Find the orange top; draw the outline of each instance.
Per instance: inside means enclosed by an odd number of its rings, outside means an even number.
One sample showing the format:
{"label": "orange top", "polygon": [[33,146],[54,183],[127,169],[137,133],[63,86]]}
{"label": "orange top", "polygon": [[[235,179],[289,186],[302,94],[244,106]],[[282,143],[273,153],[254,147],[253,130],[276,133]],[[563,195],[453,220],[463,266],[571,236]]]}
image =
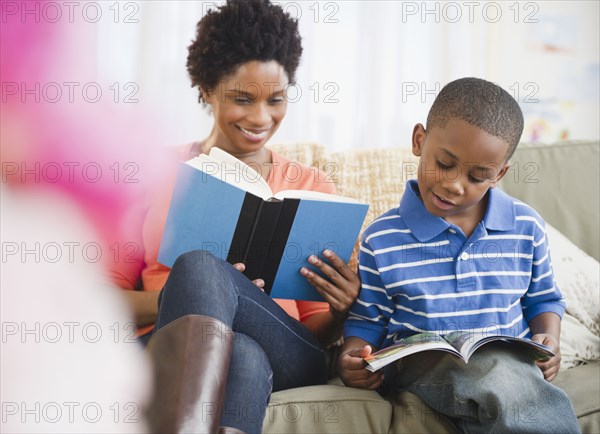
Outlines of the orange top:
{"label": "orange top", "polygon": [[[152,195],[149,201],[142,225],[143,229],[142,238],[145,265],[141,272],[143,290],[152,291],[158,291],[162,289],[170,272],[170,268],[156,262],[176,177],[177,161],[182,158],[186,160],[195,156],[192,149],[197,149],[197,143],[191,146],[186,146],[183,150],[179,149],[172,161],[165,162],[165,167],[173,167],[170,172],[162,176],[164,181]],[[284,190],[310,190],[328,193],[335,193],[335,184],[327,179],[324,173],[314,168],[310,168],[291,161],[272,151],[272,166],[267,182],[274,193]],[[324,302],[318,302],[274,299],[291,317],[302,321],[316,313],[329,310],[328,304]],[[138,276],[129,276],[112,269],[112,277],[116,284],[125,289],[133,289]],[[149,327],[139,331],[142,333],[150,329]]]}

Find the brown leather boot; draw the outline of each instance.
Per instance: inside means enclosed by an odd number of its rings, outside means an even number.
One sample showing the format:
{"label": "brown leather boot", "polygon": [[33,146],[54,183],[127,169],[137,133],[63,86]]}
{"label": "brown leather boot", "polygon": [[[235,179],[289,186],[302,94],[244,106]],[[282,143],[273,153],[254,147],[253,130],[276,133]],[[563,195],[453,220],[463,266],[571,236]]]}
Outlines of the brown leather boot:
{"label": "brown leather boot", "polygon": [[199,315],[187,315],[168,324],[156,332],[149,341],[147,348],[154,366],[155,387],[148,414],[151,431],[158,433],[177,433],[188,432],[213,434],[218,432],[219,428],[234,335],[231,329],[221,322],[213,318]]}

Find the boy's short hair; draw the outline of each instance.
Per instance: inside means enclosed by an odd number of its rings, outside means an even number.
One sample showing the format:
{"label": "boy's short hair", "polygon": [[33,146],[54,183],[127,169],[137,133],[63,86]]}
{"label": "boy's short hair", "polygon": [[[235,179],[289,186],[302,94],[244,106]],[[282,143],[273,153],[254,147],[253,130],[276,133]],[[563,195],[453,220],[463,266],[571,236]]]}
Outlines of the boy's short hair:
{"label": "boy's short hair", "polygon": [[479,78],[468,77],[449,82],[438,94],[428,114],[426,129],[436,126],[443,127],[452,119],[459,119],[479,128],[491,135],[500,138],[509,145],[506,161],[511,158],[519,142],[524,126],[523,114],[516,100],[507,92],[496,84]]}
{"label": "boy's short hair", "polygon": [[202,90],[213,92],[220,82],[240,66],[250,61],[275,61],[283,67],[291,84],[295,83],[295,75],[302,52],[301,38],[298,29],[298,20],[293,18],[278,5],[273,4],[266,0],[228,0],[227,3],[214,10],[210,10],[197,24],[196,38],[188,48],[187,69],[192,82],[192,87],[199,87],[199,101],[203,102]]}

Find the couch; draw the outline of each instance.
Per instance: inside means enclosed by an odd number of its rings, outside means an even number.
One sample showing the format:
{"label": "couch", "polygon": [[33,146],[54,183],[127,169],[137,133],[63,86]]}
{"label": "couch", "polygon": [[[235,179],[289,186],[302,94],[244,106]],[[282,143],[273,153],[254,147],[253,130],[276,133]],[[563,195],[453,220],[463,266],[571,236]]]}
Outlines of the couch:
{"label": "couch", "polygon": [[[599,235],[599,181],[600,143],[596,142],[563,142],[550,145],[521,144],[511,161],[511,169],[501,185],[508,193],[534,206],[546,221],[556,279],[567,300],[567,312],[563,320],[561,342],[563,361],[560,372],[554,383],[565,390],[573,402],[582,431],[588,433],[600,433],[600,342]],[[339,347],[328,350],[332,378],[327,385],[306,387],[273,393],[264,421],[263,433],[451,433],[457,431],[451,421],[432,410],[415,395],[405,391],[390,402],[375,392],[345,387],[335,375],[335,358]],[[329,152],[322,146],[312,143],[277,144],[271,148],[295,161],[322,168],[336,184],[339,193],[371,204],[365,224],[397,204],[404,189],[405,182],[416,175],[417,161],[409,148],[371,149],[336,152]],[[354,254],[350,264],[357,265]]]}

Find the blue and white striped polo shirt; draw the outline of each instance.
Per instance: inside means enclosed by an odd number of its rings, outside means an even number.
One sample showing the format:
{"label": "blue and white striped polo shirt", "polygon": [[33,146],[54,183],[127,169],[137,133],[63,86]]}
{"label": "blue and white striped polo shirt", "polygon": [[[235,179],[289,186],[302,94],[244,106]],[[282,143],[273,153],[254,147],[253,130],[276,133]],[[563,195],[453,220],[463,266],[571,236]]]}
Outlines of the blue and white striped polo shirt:
{"label": "blue and white striped polo shirt", "polygon": [[378,348],[386,347],[398,339],[423,331],[432,331],[442,334],[455,330],[467,330],[523,337],[531,337],[528,323],[533,317],[545,312],[554,312],[562,317],[566,306],[554,280],[543,221],[533,209],[496,188],[489,190],[489,198],[485,216],[468,239],[459,227],[429,213],[420,199],[416,179],[407,182],[407,187],[399,207],[384,214],[371,223],[362,235],[359,256],[359,272],[362,283],[361,291],[346,322],[344,335],[362,338]]}

